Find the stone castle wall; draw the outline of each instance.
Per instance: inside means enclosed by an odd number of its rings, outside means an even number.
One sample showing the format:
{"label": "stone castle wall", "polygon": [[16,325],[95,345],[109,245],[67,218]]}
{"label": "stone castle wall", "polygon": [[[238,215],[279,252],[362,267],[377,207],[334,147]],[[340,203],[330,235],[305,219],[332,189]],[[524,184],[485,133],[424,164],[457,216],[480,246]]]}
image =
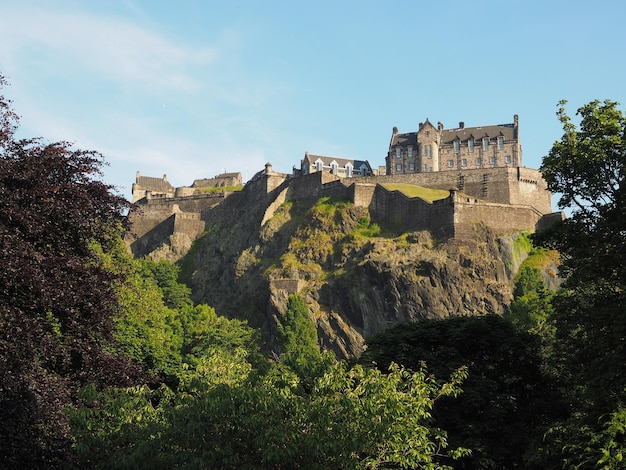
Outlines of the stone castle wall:
{"label": "stone castle wall", "polygon": [[[316,200],[324,196],[349,199],[356,205],[369,208],[373,221],[398,231],[427,230],[439,238],[465,237],[476,223],[481,223],[498,231],[529,230],[533,231],[545,221],[544,215],[551,213],[551,196],[539,171],[523,168],[501,168],[394,175],[371,177],[340,178],[328,172],[315,172],[301,177],[274,172],[268,163],[264,171],[257,173],[236,196],[243,200],[253,200],[266,207],[261,224],[268,220],[282,203],[289,200]],[[185,233],[193,240],[202,234],[214,208],[232,194],[220,193],[175,197],[148,197],[139,204],[140,211],[131,213],[134,240],[127,240],[134,254],[141,256],[149,253],[159,241],[167,240],[168,234]],[[452,190],[448,198],[430,203],[418,198],[411,198],[399,191],[387,191],[380,183],[408,183],[436,189]]]}

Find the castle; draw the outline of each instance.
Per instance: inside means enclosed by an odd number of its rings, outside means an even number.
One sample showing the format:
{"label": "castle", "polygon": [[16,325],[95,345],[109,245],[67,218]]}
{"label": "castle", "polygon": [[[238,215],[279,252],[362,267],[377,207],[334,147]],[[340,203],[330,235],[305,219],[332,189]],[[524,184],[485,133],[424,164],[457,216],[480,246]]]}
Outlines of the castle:
{"label": "castle", "polygon": [[[138,172],[133,189],[133,199],[140,211],[131,211],[132,235],[127,241],[136,257],[148,254],[168,239],[171,246],[183,243],[173,258],[179,258],[210,222],[216,208],[235,193],[240,204],[258,204],[262,212],[261,225],[272,216],[277,207],[289,200],[309,200],[329,196],[350,199],[356,206],[368,207],[373,221],[399,231],[428,230],[438,238],[461,238],[469,236],[476,224],[483,224],[497,232],[534,231],[564,215],[552,212],[551,195],[539,171],[522,166],[517,114],[513,124],[467,128],[461,123],[456,129],[445,129],[440,122],[436,129],[427,119],[415,133],[401,134],[394,128],[386,160],[386,171],[373,171],[368,161],[343,159],[306,153],[299,169],[294,168],[291,174],[275,172],[269,163],[236,193],[231,188],[242,181],[239,173],[226,173],[207,180],[196,180],[191,187],[174,188],[163,178],[143,177]],[[400,191],[386,188],[387,183],[402,183],[449,191],[446,198],[431,202],[409,197]],[[220,191],[202,192],[200,187],[224,188]]]}
{"label": "castle", "polygon": [[393,128],[389,151],[386,157],[386,174],[397,174],[505,167],[513,168],[522,166],[522,155],[519,137],[519,122],[518,115],[514,115],[514,123],[466,128],[464,122],[460,122],[458,128],[446,129],[440,121],[436,128],[428,120],[419,124],[418,132],[398,133],[397,127]]}

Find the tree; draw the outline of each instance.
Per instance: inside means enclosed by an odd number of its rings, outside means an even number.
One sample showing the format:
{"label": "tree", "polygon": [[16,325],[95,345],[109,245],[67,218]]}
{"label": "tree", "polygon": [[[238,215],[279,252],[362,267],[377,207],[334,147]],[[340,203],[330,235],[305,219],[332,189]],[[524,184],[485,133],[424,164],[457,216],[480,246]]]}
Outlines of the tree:
{"label": "tree", "polygon": [[386,375],[375,369],[361,366],[350,367],[344,362],[333,364],[315,383],[310,392],[302,394],[295,374],[282,367],[273,367],[265,375],[254,371],[241,353],[230,353],[216,349],[205,356],[182,383],[179,392],[173,394],[165,389],[151,390],[147,387],[112,390],[97,395],[92,389],[85,398],[89,407],[73,414],[73,426],[77,431],[77,448],[84,462],[96,468],[220,468],[225,469],[256,468],[261,469],[294,468],[314,469],[409,468],[438,469],[451,468],[452,459],[467,452],[463,449],[447,450],[446,433],[431,426],[430,414],[434,401],[443,396],[457,394],[464,372],[456,371],[449,382],[439,385],[423,372],[413,373],[393,365]]}
{"label": "tree", "polygon": [[[102,266],[93,246],[107,250],[118,240],[125,221],[123,213],[129,203],[113,192],[113,188],[99,180],[103,159],[101,154],[93,151],[76,150],[67,142],[46,143],[37,138],[16,140],[14,136],[19,123],[9,100],[0,95],[0,260],[0,409],[1,460],[5,468],[50,468],[69,461],[69,428],[62,410],[70,404],[78,383],[90,381],[100,384],[130,385],[143,373],[126,359],[110,353],[106,345],[112,341],[113,317],[116,311],[116,298],[112,284],[114,276]],[[0,75],[0,87],[7,83]]]}
{"label": "tree", "polygon": [[322,354],[319,349],[317,331],[315,325],[309,316],[308,308],[303,298],[298,295],[289,295],[286,312],[280,316],[277,326],[278,338],[281,349],[280,360],[298,375],[304,387],[310,390],[315,379],[321,375],[335,359],[333,354],[329,352]]}
{"label": "tree", "polygon": [[443,377],[459,367],[466,366],[468,377],[463,383],[463,393],[457,398],[448,398],[437,401],[433,408],[434,425],[447,430],[450,445],[472,449],[472,455],[457,462],[454,468],[465,469],[513,468],[534,468],[527,462],[525,453],[533,448],[543,428],[559,413],[559,398],[554,381],[542,372],[539,341],[528,333],[518,331],[510,322],[495,314],[482,317],[454,317],[442,320],[427,320],[395,326],[376,336],[367,340],[367,348],[360,362],[373,362],[384,371],[392,361],[412,370],[419,370],[426,366],[436,377]]}
{"label": "tree", "polygon": [[626,379],[623,372],[623,365],[626,359],[626,316],[626,160],[626,120],[617,103],[609,100],[602,102],[595,100],[579,108],[580,124],[576,126],[565,112],[565,101],[560,102],[557,115],[563,126],[563,135],[544,159],[541,169],[551,192],[562,194],[558,204],[561,209],[571,208],[571,216],[548,232],[537,235],[536,240],[559,250],[562,256],[561,274],[567,278],[564,285],[566,292],[553,300],[554,322],[556,328],[555,359],[567,384],[572,412],[570,418],[557,424],[549,435],[550,451],[580,468],[596,468],[599,462],[624,451],[623,442],[623,431],[611,434],[612,430],[623,429],[623,404],[626,399]]}
{"label": "tree", "polygon": [[562,273],[568,278],[568,287],[582,286],[590,281],[606,291],[612,291],[626,282],[626,256],[624,231],[626,227],[626,184],[624,179],[626,174],[626,120],[623,114],[617,107],[618,103],[608,100],[601,103],[596,100],[578,109],[581,120],[579,130],[571,121],[565,110],[565,101],[560,101],[557,115],[563,126],[564,133],[560,141],[555,142],[549,154],[543,160],[541,171],[550,191],[561,194],[558,204],[559,209],[572,209],[571,217],[557,227],[557,235],[549,239],[563,257]]}

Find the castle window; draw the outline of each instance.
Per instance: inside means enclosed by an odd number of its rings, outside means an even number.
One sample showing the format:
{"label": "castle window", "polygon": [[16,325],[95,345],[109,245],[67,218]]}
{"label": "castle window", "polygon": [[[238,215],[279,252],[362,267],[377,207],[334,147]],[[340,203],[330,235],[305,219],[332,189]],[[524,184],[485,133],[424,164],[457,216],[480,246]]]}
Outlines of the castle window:
{"label": "castle window", "polygon": [[482,139],[483,146],[483,150],[487,151],[489,146],[489,139],[486,137]]}
{"label": "castle window", "polygon": [[498,139],[498,148],[499,150],[503,150],[504,146],[504,140],[503,136],[499,136]]}
{"label": "castle window", "polygon": [[466,167],[467,165],[467,159],[462,159],[461,161],[461,165],[462,167]]}
{"label": "castle window", "polygon": [[474,152],[474,148],[475,142],[473,137],[471,137],[468,141],[468,148],[470,153],[472,153]]}
{"label": "castle window", "polygon": [[423,170],[425,173],[428,169],[427,164],[424,164],[423,166]]}
{"label": "castle window", "polygon": [[496,164],[496,157],[490,157],[490,164],[495,166]]}
{"label": "castle window", "polygon": [[505,160],[507,164],[510,164],[511,162],[511,156],[509,155],[510,156],[506,156]]}
{"label": "castle window", "polygon": [[396,158],[401,158],[401,149],[400,147],[396,147]]}
{"label": "castle window", "polygon": [[458,154],[460,151],[460,142],[458,139],[454,141],[454,152]]}
{"label": "castle window", "polygon": [[397,164],[396,167],[396,171],[398,172],[402,172],[402,164]]}
{"label": "castle window", "polygon": [[482,157],[481,159],[480,157],[476,159],[476,166],[478,167],[482,166]]}
{"label": "castle window", "polygon": [[413,158],[413,148],[414,147],[410,146],[408,148],[408,156],[409,158]]}
{"label": "castle window", "polygon": [[410,171],[414,171],[415,169],[415,164],[411,162],[410,164],[409,162],[409,169]]}
{"label": "castle window", "polygon": [[448,160],[448,167],[454,167],[454,160]]}

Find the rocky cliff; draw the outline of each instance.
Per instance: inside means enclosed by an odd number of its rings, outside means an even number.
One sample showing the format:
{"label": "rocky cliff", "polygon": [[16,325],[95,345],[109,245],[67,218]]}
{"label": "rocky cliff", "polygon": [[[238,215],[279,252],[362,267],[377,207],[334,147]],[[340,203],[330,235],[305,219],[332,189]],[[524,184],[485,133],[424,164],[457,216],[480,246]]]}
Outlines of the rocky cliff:
{"label": "rocky cliff", "polygon": [[207,230],[195,243],[181,263],[183,277],[192,289],[194,300],[214,306],[219,313],[232,317],[243,318],[266,333],[269,345],[276,348],[275,329],[277,315],[284,311],[288,294],[299,293],[305,299],[318,329],[321,347],[335,351],[339,357],[351,357],[361,353],[365,338],[399,322],[462,315],[502,314],[511,297],[513,276],[527,254],[522,243],[517,243],[517,234],[497,235],[478,223],[472,236],[463,240],[437,241],[427,232],[394,233],[390,228],[379,227],[371,221],[367,208],[356,207],[348,201],[328,199],[288,201],[278,205],[281,199],[262,200],[245,190],[232,196],[202,216],[207,222]]}

